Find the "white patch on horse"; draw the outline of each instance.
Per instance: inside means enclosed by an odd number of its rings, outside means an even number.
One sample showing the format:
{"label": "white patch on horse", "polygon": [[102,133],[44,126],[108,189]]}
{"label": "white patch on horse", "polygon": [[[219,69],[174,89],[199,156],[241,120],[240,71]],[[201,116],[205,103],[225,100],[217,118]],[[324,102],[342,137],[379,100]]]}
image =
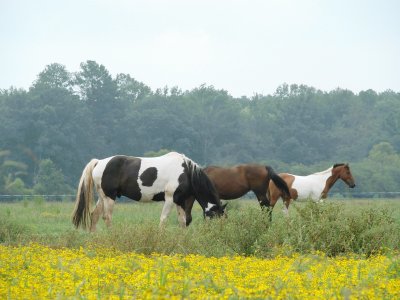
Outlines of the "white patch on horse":
{"label": "white patch on horse", "polygon": [[206,209],[205,207],[205,212],[207,212],[211,210],[212,208],[213,207],[217,205],[208,202]]}
{"label": "white patch on horse", "polygon": [[[145,158],[141,157],[141,165],[138,176],[138,184],[141,191],[142,196],[140,201],[151,201],[155,195],[161,192],[170,191],[175,191],[179,184],[178,177],[183,173],[184,169],[182,165],[183,161],[183,157],[180,153],[172,152],[167,154],[168,157],[177,157],[173,160],[165,159],[166,155],[159,157]],[[157,177],[152,186],[144,186],[140,177],[144,171],[151,167],[157,168]]]}
{"label": "white patch on horse", "polygon": [[332,176],[332,167],[324,171],[316,173],[306,176],[291,175],[295,178],[292,185],[292,189],[296,189],[298,196],[298,200],[310,198],[315,201],[321,200],[320,199],[323,191],[326,185],[326,182],[329,177]]}
{"label": "white patch on horse", "polygon": [[101,187],[101,183],[103,174],[106,167],[108,163],[111,159],[115,157],[116,156],[112,156],[98,161],[97,165],[96,166],[93,170],[92,174],[93,178],[93,180],[97,188],[100,189]]}

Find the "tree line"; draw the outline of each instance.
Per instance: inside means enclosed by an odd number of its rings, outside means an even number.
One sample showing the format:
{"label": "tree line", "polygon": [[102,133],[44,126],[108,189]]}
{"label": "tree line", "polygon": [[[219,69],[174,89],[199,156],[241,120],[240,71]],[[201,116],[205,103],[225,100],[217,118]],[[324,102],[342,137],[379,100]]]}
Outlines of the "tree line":
{"label": "tree line", "polygon": [[[83,168],[91,158],[102,158],[118,154],[138,156],[154,156],[172,150],[183,153],[203,166],[213,164],[226,166],[241,163],[255,162],[270,165],[278,172],[289,172],[302,175],[324,170],[336,163],[348,162],[356,179],[358,193],[400,191],[400,93],[389,90],[381,93],[370,90],[362,91],[357,94],[340,88],[327,92],[305,85],[281,84],[272,95],[255,94],[251,97],[234,98],[225,90],[220,90],[204,84],[191,90],[183,91],[178,87],[166,87],[155,90],[127,74],[118,74],[113,77],[106,67],[94,61],[82,62],[77,72],[69,72],[65,66],[56,63],[46,66],[27,90],[12,88],[0,90],[0,194],[50,194],[73,193]],[[340,183],[333,192],[343,194],[347,191]]]}

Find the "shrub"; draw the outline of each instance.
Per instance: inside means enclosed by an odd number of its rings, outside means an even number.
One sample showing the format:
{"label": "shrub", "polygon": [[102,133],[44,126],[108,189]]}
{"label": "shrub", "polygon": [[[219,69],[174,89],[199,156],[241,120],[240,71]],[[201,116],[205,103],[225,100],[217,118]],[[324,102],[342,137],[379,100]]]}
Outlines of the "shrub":
{"label": "shrub", "polygon": [[6,218],[2,218],[1,220],[0,218],[0,242],[3,243],[8,243],[13,242],[22,234],[27,232],[27,227],[23,225],[13,222],[10,220]]}
{"label": "shrub", "polygon": [[374,253],[382,251],[386,248],[397,249],[400,242],[398,233],[399,227],[387,209],[378,208],[361,209],[350,212],[346,212],[340,204],[328,203],[315,203],[311,201],[302,206],[295,206],[296,213],[285,219],[281,219],[273,223],[267,232],[263,235],[261,240],[258,244],[258,250],[265,254],[276,246],[284,246],[294,251],[303,252],[322,251],[330,256],[344,254],[350,252],[370,255]]}

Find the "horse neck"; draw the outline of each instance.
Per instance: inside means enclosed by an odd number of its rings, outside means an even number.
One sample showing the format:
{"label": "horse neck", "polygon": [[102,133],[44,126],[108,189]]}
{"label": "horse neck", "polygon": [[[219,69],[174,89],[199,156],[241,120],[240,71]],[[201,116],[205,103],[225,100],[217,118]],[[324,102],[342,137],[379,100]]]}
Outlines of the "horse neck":
{"label": "horse neck", "polygon": [[[200,205],[204,211],[208,205],[208,203],[214,204],[221,208],[222,205],[214,186],[209,178],[203,170],[194,162],[189,159],[186,159],[186,163],[189,171],[189,180],[192,184],[192,189],[194,192],[193,196],[195,197]],[[194,183],[200,186],[198,187],[193,186],[194,180],[197,183]]]}
{"label": "horse neck", "polygon": [[339,173],[337,172],[333,172],[333,170],[335,169],[331,168],[326,171],[328,171],[329,170],[331,174],[327,179],[325,185],[325,186],[321,194],[321,198],[326,198],[328,194],[329,191],[338,179],[339,177]]}

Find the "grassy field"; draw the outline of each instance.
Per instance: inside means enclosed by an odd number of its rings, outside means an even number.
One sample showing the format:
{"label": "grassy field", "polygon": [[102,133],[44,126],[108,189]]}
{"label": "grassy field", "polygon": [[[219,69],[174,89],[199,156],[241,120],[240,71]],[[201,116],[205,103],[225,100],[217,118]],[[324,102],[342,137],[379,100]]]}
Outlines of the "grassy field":
{"label": "grassy field", "polygon": [[73,208],[73,202],[46,202],[37,200],[0,204],[0,242],[7,244],[24,244],[36,242],[53,247],[77,247],[95,244],[102,246],[111,246],[124,251],[135,251],[148,254],[154,251],[165,254],[176,253],[194,253],[206,255],[221,256],[233,254],[255,255],[262,257],[274,256],[277,251],[308,253],[317,249],[329,255],[352,253],[369,254],[388,249],[397,250],[400,243],[400,200],[329,200],[322,204],[306,203],[292,203],[289,209],[289,217],[284,216],[281,203],[274,208],[272,224],[268,222],[266,214],[260,210],[255,200],[236,200],[228,202],[228,217],[218,220],[204,221],[199,205],[195,205],[193,213],[193,223],[186,229],[179,228],[176,211],[171,211],[165,230],[160,230],[158,226],[162,203],[116,203],[113,215],[113,225],[110,230],[105,227],[104,222],[100,220],[97,232],[93,234],[74,229],[71,223],[71,215]]}
{"label": "grassy field", "polygon": [[114,211],[112,228],[107,229],[101,219],[96,234],[74,229],[71,222],[72,202],[46,202],[38,200],[0,204],[0,299],[231,299],[398,299],[400,295],[400,258],[399,254],[400,236],[400,200],[330,200],[318,205],[312,202],[291,204],[289,217],[284,216],[281,203],[275,208],[272,223],[254,200],[241,200],[229,201],[228,218],[205,221],[197,204],[193,212],[194,221],[189,228],[183,229],[178,226],[177,213],[172,211],[166,227],[161,230],[158,225],[163,203],[117,203]]}

